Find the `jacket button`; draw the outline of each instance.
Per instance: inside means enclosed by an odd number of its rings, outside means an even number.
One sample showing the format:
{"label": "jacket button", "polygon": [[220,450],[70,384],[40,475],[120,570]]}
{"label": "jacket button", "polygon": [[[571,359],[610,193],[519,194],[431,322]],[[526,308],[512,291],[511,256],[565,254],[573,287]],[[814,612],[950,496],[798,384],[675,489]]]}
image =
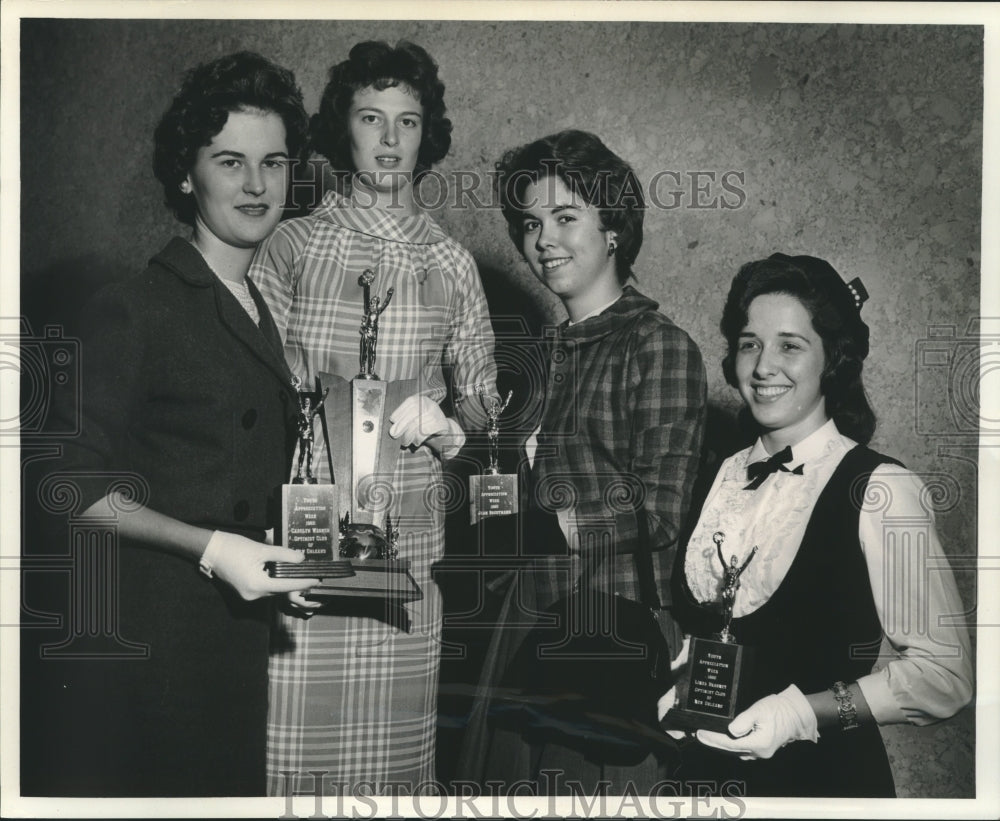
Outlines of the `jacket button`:
{"label": "jacket button", "polygon": [[245,500],[241,500],[234,506],[233,513],[234,519],[241,522],[247,519],[249,515],[250,509],[249,503]]}
{"label": "jacket button", "polygon": [[242,424],[243,428],[249,430],[255,425],[258,415],[255,409],[251,408],[245,412],[242,418]]}

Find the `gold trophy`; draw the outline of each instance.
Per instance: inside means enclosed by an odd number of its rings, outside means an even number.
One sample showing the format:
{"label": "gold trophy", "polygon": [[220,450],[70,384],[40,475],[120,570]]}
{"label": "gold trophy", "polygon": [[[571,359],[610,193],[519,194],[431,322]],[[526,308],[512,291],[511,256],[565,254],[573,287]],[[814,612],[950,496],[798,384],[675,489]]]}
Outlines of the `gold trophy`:
{"label": "gold trophy", "polygon": [[692,638],[689,652],[688,671],[677,683],[677,706],[669,710],[661,723],[662,728],[689,730],[703,729],[724,732],[737,713],[745,706],[741,697],[741,678],[745,675],[749,658],[748,649],[737,643],[731,629],[732,614],[741,576],[759,548],[755,545],[741,566],[734,554],[727,563],[721,549],[726,537],[721,531],[712,535],[723,570],[720,607],[723,623],[722,630],[712,639]]}
{"label": "gold trophy", "polygon": [[497,516],[509,515],[517,512],[518,504],[516,474],[500,474],[498,462],[499,450],[499,417],[509,404],[513,392],[509,391],[503,402],[493,397],[487,398],[485,385],[477,384],[475,388],[487,417],[487,434],[489,450],[489,464],[483,475],[469,476],[471,524],[477,524],[481,519]]}

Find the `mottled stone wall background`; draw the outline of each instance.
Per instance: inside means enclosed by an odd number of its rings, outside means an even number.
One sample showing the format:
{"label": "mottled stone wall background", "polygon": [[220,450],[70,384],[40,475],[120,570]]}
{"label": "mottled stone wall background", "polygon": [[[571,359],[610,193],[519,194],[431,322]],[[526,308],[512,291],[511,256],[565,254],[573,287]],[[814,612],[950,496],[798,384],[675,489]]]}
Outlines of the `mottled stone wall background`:
{"label": "mottled stone wall background", "polygon": [[[713,405],[730,410],[738,404],[717,366],[723,352],[717,325],[729,281],[741,263],[779,250],[825,257],[847,278],[861,275],[872,297],[864,310],[874,338],[866,382],[881,423],[873,444],[933,480],[940,533],[952,558],[976,555],[976,451],[970,438],[978,395],[961,360],[962,338],[979,308],[982,121],[982,29],[977,27],[821,25],[243,21],[24,21],[22,25],[22,295],[25,312],[36,322],[69,321],[80,298],[98,285],[136,270],[176,231],[150,169],[152,130],[187,67],[236,49],[255,49],[297,72],[310,112],[317,107],[327,69],[358,40],[408,38],[426,47],[440,63],[455,133],[452,152],[438,170],[484,172],[509,147],[571,125],[593,131],[633,164],[644,183],[659,178],[658,200],[646,215],[646,242],[636,267],[640,287],[697,340],[707,360]],[[901,796],[973,796],[974,714],[970,711],[930,729],[892,728],[884,730]],[[506,294],[505,303],[559,318],[558,307],[533,280],[508,239],[498,211],[445,207],[435,215],[476,256],[491,294]],[[974,605],[974,576],[967,569],[958,576],[967,604]],[[926,346],[960,356],[921,355]]]}

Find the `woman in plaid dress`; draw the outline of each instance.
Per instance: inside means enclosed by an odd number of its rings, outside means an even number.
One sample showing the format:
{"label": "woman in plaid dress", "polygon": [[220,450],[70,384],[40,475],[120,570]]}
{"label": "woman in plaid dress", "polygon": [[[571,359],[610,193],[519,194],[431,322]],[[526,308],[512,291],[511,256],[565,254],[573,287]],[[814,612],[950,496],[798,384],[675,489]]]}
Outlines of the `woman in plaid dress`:
{"label": "woman in plaid dress", "polygon": [[[487,658],[462,754],[459,777],[483,783],[497,781],[519,788],[524,780],[535,782],[540,793],[567,793],[566,779],[578,780],[590,792],[600,779],[610,782],[612,795],[629,787],[643,792],[664,775],[653,753],[638,765],[621,766],[529,729],[523,736],[492,721],[507,708],[491,701],[518,666],[511,663],[528,630],[524,614],[541,612],[583,581],[581,532],[613,545],[613,555],[599,563],[588,582],[598,589],[639,601],[636,549],[645,518],[656,589],[665,604],[670,567],[697,471],[705,419],[706,379],[700,352],[688,335],[657,310],[657,304],[627,284],[642,242],[643,189],[628,164],[587,131],[563,131],[508,152],[498,165],[498,192],[510,235],[534,274],[561,299],[570,319],[558,328],[551,347],[544,403],[536,428],[525,444],[525,456],[531,466],[528,498],[523,506],[523,552],[539,555],[530,569],[515,572]],[[670,618],[662,613],[661,625],[672,634]],[[637,515],[634,504],[641,501],[644,516]]]}
{"label": "woman in plaid dress", "polygon": [[[390,413],[390,432],[402,449],[393,479],[392,521],[399,526],[399,557],[411,561],[411,572],[424,598],[407,606],[411,629],[406,633],[384,621],[384,606],[332,605],[316,611],[298,597],[281,620],[270,664],[271,689],[268,734],[268,787],[271,794],[315,789],[311,771],[323,771],[325,794],[364,789],[383,794],[390,788],[407,793],[434,779],[436,704],[442,613],[439,593],[430,576],[432,564],[443,556],[444,512],[440,503],[442,460],[454,456],[464,443],[464,430],[482,429],[486,423],[475,385],[482,383],[494,394],[493,336],[482,286],[472,256],[416,207],[412,186],[450,147],[450,129],[436,66],[424,49],[408,43],[363,42],[353,47],[347,60],[333,67],[313,128],[314,147],[338,170],[350,170],[349,195],[329,192],[312,215],[283,223],[258,254],[251,274],[275,315],[291,370],[309,386],[320,372],[353,379],[359,367],[359,330],[364,316],[359,278],[367,269],[375,272],[370,294],[384,296],[393,288],[391,303],[380,317],[376,369],[384,381],[417,380],[417,391]],[[447,395],[444,367],[449,366],[454,417],[446,416],[439,404]],[[316,476],[329,482],[326,459],[318,458]],[[315,453],[326,451],[318,430]]]}

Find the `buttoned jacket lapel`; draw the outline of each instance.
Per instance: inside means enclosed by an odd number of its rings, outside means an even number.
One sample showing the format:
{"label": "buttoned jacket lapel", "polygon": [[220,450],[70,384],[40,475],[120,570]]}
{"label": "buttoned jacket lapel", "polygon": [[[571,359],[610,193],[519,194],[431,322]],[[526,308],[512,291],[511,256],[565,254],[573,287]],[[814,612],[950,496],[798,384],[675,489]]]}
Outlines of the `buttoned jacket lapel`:
{"label": "buttoned jacket lapel", "polygon": [[152,261],[162,265],[192,287],[212,288],[219,317],[223,326],[250,351],[253,356],[264,363],[284,386],[290,386],[292,376],[283,356],[280,336],[265,302],[254,284],[247,280],[250,293],[258,309],[261,319],[260,328],[256,325],[246,311],[210,268],[196,248],[185,240],[174,238]]}

